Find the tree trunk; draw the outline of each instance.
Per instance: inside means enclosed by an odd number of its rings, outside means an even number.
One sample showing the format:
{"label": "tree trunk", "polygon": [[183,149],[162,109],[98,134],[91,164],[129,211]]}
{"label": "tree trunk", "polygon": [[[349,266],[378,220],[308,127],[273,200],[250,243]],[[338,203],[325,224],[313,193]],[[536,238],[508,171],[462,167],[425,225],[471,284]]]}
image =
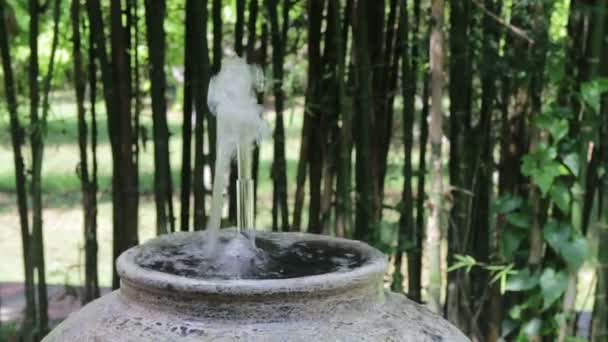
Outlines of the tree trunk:
{"label": "tree trunk", "polygon": [[[221,62],[223,54],[222,47],[222,39],[223,35],[222,26],[222,9],[223,7],[222,0],[212,0],[212,15],[213,37],[213,47],[212,45],[213,55],[212,66],[211,70],[213,74],[218,73],[221,67]],[[207,115],[209,148],[209,165],[213,179],[214,178],[216,154],[216,120],[214,115]]]}
{"label": "tree trunk", "polygon": [[258,0],[250,0],[248,11],[249,15],[247,23],[247,31],[246,54],[246,58],[248,63],[255,63],[262,64],[262,61],[258,60],[260,56],[256,56],[256,52],[255,48],[257,36],[257,22],[259,7]]}
{"label": "tree trunk", "polygon": [[[381,208],[384,197],[384,187],[388,161],[388,154],[392,137],[394,111],[393,104],[397,89],[397,83],[399,72],[399,61],[402,54],[402,47],[405,43],[404,28],[398,27],[403,33],[396,32],[396,26],[400,26],[400,8],[406,1],[398,1],[390,0],[387,20],[384,26],[384,10],[374,16],[373,26],[379,26],[386,27],[385,33],[379,28],[374,29],[370,27],[370,43],[373,50],[378,49],[377,53],[372,53],[372,64],[376,66],[374,72],[374,85],[373,89],[375,101],[375,130],[377,134],[376,150],[377,188],[376,193],[378,204]],[[376,41],[384,43],[379,46]],[[378,214],[382,216],[382,208]]]}
{"label": "tree trunk", "polygon": [[91,124],[91,175],[90,184],[92,188],[91,192],[96,195],[91,197],[91,201],[90,205],[92,214],[92,218],[90,219],[91,229],[96,234],[90,238],[90,254],[89,267],[91,278],[95,278],[94,283],[97,284],[94,290],[94,297],[99,297],[98,265],[98,257],[97,253],[98,249],[96,232],[98,225],[97,221],[98,203],[97,197],[98,187],[98,177],[97,138],[98,134],[97,123],[96,105],[97,97],[97,76],[96,53],[93,36],[91,30],[89,30],[89,62],[89,87],[90,91],[89,95]]}
{"label": "tree trunk", "polygon": [[372,180],[371,199],[373,204],[372,213],[375,221],[379,221],[382,215],[382,204],[386,159],[389,143],[392,135],[389,128],[391,120],[388,116],[388,105],[387,100],[390,96],[386,97],[387,86],[385,71],[390,66],[384,65],[385,47],[385,25],[384,21],[385,7],[385,0],[378,1],[365,1],[365,6],[367,6],[366,19],[368,46],[368,53],[370,58],[371,86],[371,109],[369,122],[372,129],[369,129],[369,140],[371,144],[370,152],[371,164],[370,163]]}
{"label": "tree trunk", "polygon": [[[386,32],[385,39],[384,68],[382,72],[385,74],[385,89],[386,99],[384,105],[386,114],[384,127],[378,127],[383,130],[379,132],[382,136],[381,145],[381,151],[382,155],[379,158],[379,195],[383,200],[384,196],[384,187],[386,176],[388,161],[388,157],[392,136],[394,116],[394,100],[398,92],[397,86],[399,78],[399,62],[401,58],[403,44],[405,44],[403,28],[399,26],[399,17],[397,3],[402,3],[391,0]],[[408,75],[408,82],[412,83],[415,90],[416,87],[416,73]],[[413,59],[413,55],[410,59],[411,69],[413,70],[418,61]],[[413,53],[415,44],[409,44]],[[412,32],[412,37],[414,36],[414,32]],[[396,31],[401,30],[401,33]]]}
{"label": "tree trunk", "polygon": [[41,186],[40,181],[41,175],[42,147],[42,123],[39,117],[39,90],[38,79],[39,75],[38,54],[38,41],[39,13],[38,2],[33,0],[29,0],[28,7],[30,16],[29,35],[29,43],[30,51],[29,62],[30,122],[30,143],[32,163],[31,169],[30,192],[32,207],[31,257],[34,269],[35,276],[38,280],[36,297],[37,301],[37,309],[35,321],[35,326],[33,330],[34,339],[39,339],[44,335],[42,326],[47,319],[45,318],[46,310],[42,311],[42,302],[46,302],[46,293],[41,291],[40,274],[45,279],[45,273],[40,271],[40,256],[44,252],[40,250],[42,234],[42,217]]}
{"label": "tree trunk", "polygon": [[304,187],[306,182],[307,174],[306,170],[308,163],[309,138],[311,129],[310,119],[305,114],[303,121],[302,131],[300,141],[300,147],[297,170],[296,177],[296,188],[294,196],[294,208],[291,229],[293,231],[301,231],[301,222],[303,209],[304,205],[305,189]]}
{"label": "tree trunk", "polygon": [[[96,53],[101,69],[106,110],[108,117],[108,130],[112,149],[113,169],[112,194],[113,210],[113,253],[114,259],[128,248],[137,244],[137,184],[135,183],[137,171],[134,166],[133,151],[132,147],[133,141],[129,94],[129,81],[124,79],[129,77],[129,65],[124,46],[125,35],[122,27],[120,2],[114,0],[111,7],[112,31],[112,45],[113,59],[111,64],[106,49],[106,43],[102,13],[99,0],[87,0],[87,10]],[[114,264],[113,281],[113,286],[118,288],[118,279]]]}
{"label": "tree trunk", "polygon": [[236,12],[235,35],[235,52],[239,57],[243,57],[243,53],[244,53],[243,49],[244,47],[243,42],[245,23],[245,0],[236,0]]}
{"label": "tree trunk", "polygon": [[437,313],[441,313],[441,290],[442,286],[441,273],[441,252],[440,245],[442,237],[442,224],[441,219],[443,204],[443,184],[442,177],[443,173],[441,161],[442,129],[442,109],[443,87],[444,83],[443,74],[444,44],[443,36],[444,6],[443,0],[432,0],[431,19],[432,30],[430,40],[431,96],[431,116],[430,127],[431,159],[430,182],[431,186],[430,199],[431,212],[427,228],[427,246],[429,253],[429,277],[428,281],[429,305],[430,309]]}
{"label": "tree trunk", "polygon": [[212,71],[214,74],[219,72],[221,66],[221,62],[223,54],[222,49],[222,39],[223,35],[222,26],[222,11],[223,7],[222,0],[212,0],[212,10],[213,42],[213,66]]}
{"label": "tree trunk", "polygon": [[[470,108],[470,99],[471,85],[468,79],[473,61],[469,43],[470,1],[466,0],[456,0],[450,2],[450,80],[449,84],[450,92],[450,149],[449,168],[451,195],[453,199],[453,204],[450,214],[450,222],[448,230],[448,264],[452,264],[454,254],[467,254],[471,247],[470,238],[472,233],[469,220],[471,208],[471,193],[473,168],[471,164],[472,157],[469,149],[476,145],[471,143],[470,121],[471,117]],[[465,319],[466,313],[465,306],[469,306],[470,284],[464,270],[462,269],[448,273],[448,288],[453,289],[454,293],[448,292],[446,307],[448,319],[466,333],[471,332],[470,320]]]}
{"label": "tree trunk", "polygon": [[78,128],[78,139],[80,159],[78,172],[81,184],[83,213],[85,250],[85,269],[84,294],[83,303],[88,303],[99,296],[99,290],[97,264],[96,211],[96,187],[91,178],[88,161],[88,130],[86,118],[86,112],[84,104],[85,98],[86,78],[84,68],[81,48],[80,19],[80,1],[73,0],[71,6],[72,39],[74,70],[74,80],[77,106]]}
{"label": "tree trunk", "polygon": [[194,68],[194,76],[191,83],[196,116],[195,117],[195,161],[193,182],[194,190],[194,229],[204,229],[206,223],[205,212],[204,173],[205,158],[203,146],[204,142],[204,124],[205,118],[210,116],[207,106],[207,95],[209,75],[209,63],[207,37],[207,0],[197,1],[193,9],[196,20],[193,29],[193,34],[194,38],[191,53],[193,54]]}
{"label": "tree trunk", "polygon": [[[296,181],[296,188],[294,196],[294,209],[291,229],[294,231],[301,231],[301,221],[304,204],[305,190],[304,186],[305,186],[307,175],[307,167],[309,163],[309,145],[312,125],[310,121],[310,116],[305,111],[300,141],[300,148],[297,168]],[[309,94],[308,93],[309,88],[308,87],[305,100],[306,102],[305,108],[307,108]],[[310,75],[308,75],[308,76],[310,80]]]}
{"label": "tree trunk", "polygon": [[[15,170],[15,178],[17,194],[17,202],[21,232],[25,286],[25,299],[26,303],[25,314],[22,327],[23,331],[29,334],[32,332],[35,322],[36,305],[34,287],[33,261],[31,255],[31,241],[28,212],[25,168],[23,154],[21,147],[25,142],[25,131],[19,119],[18,108],[15,85],[12,67],[12,57],[8,40],[6,21],[3,19],[0,25],[0,50],[2,58],[2,62],[4,81],[4,89],[10,120],[10,128]],[[6,18],[5,15],[5,0],[0,0],[0,18]]]}
{"label": "tree trunk", "polygon": [[[498,46],[500,38],[500,29],[494,19],[486,15],[483,19],[483,34],[481,82],[482,91],[481,100],[480,122],[477,127],[475,136],[480,137],[477,146],[481,147],[479,156],[477,180],[474,186],[473,213],[471,225],[473,233],[474,256],[478,261],[487,262],[491,259],[495,263],[502,262],[499,251],[500,245],[498,239],[490,239],[490,201],[492,197],[493,182],[491,177],[494,171],[494,160],[492,155],[494,148],[494,142],[492,136],[493,109],[496,96],[496,84],[498,71],[495,65],[499,57],[498,52]],[[502,299],[499,284],[494,284],[490,286],[490,299],[483,303],[482,317],[487,317],[487,320],[479,320],[482,335],[478,338],[489,341],[496,341],[500,336],[500,329],[502,321]],[[502,0],[485,0],[484,7],[499,16],[502,11]],[[483,274],[474,283],[475,288],[472,293],[482,293],[486,287],[489,279],[487,274]]]}
{"label": "tree trunk", "polygon": [[[422,277],[422,265],[423,243],[425,236],[425,221],[426,213],[425,209],[427,201],[425,189],[427,168],[426,165],[426,155],[428,142],[429,128],[428,120],[429,109],[430,76],[428,71],[425,71],[423,78],[423,105],[420,117],[420,129],[419,146],[420,150],[418,168],[417,200],[416,205],[416,226],[417,236],[416,247],[408,256],[408,294],[411,299],[421,303]],[[427,41],[430,41],[430,34],[427,34]]]}
{"label": "tree trunk", "polygon": [[415,89],[416,85],[412,83],[412,76],[415,71],[411,69],[409,45],[409,20],[408,15],[407,2],[403,2],[399,7],[399,26],[398,35],[403,37],[403,42],[395,48],[401,50],[401,79],[403,102],[403,112],[402,117],[403,127],[404,163],[402,172],[404,182],[402,192],[398,235],[397,240],[397,248],[395,258],[392,286],[393,291],[403,292],[403,277],[401,272],[403,255],[409,251],[408,245],[412,242],[416,241],[414,233],[413,216],[412,169],[413,122],[415,107]]}
{"label": "tree trunk", "polygon": [[[94,191],[96,194],[98,191],[98,169],[97,146],[98,136],[96,107],[97,99],[97,75],[96,52],[93,36],[91,30],[89,30],[89,70],[90,92],[89,96],[91,119],[91,153],[92,161],[91,180]],[[91,208],[95,214],[92,220],[92,227],[96,232],[98,225],[97,221],[98,203],[97,196],[92,198]],[[94,254],[94,258],[92,258],[92,262],[97,266],[98,260],[97,254]],[[99,291],[98,287],[95,296],[99,297]]]}
{"label": "tree trunk", "polygon": [[[585,185],[585,191],[579,194],[573,193],[573,210],[582,212],[581,225],[580,230],[584,236],[587,234],[589,225],[592,219],[592,210],[594,206],[596,190],[598,186],[599,178],[598,174],[599,160],[599,154],[598,144],[594,143],[599,140],[599,134],[590,136],[586,135],[579,136],[573,135],[581,138],[578,152],[580,156],[584,156],[593,145],[592,157],[587,162],[582,162],[579,171],[580,177],[579,182]],[[584,57],[578,60],[581,69],[579,78],[578,87],[583,82],[591,80],[601,74],[602,64],[601,56],[603,47],[603,37],[606,36],[606,11],[608,4],[604,1],[594,1],[591,6],[592,10],[587,11],[588,23],[586,48]],[[578,112],[582,114],[582,125],[587,124],[592,121],[595,116],[589,109]],[[570,5],[572,14],[572,7],[576,2]],[[594,130],[599,133],[600,130]]]}
{"label": "tree trunk", "polygon": [[[500,152],[498,168],[498,196],[517,196],[523,199],[527,197],[525,184],[527,181],[521,172],[521,162],[528,149],[528,128],[525,121],[525,113],[528,105],[527,92],[525,80],[522,76],[528,74],[522,70],[527,62],[527,41],[511,34],[505,34],[505,44],[508,48],[503,52],[504,66],[502,66],[500,83],[501,87],[500,98]],[[523,23],[523,16],[526,12],[518,8],[522,5],[517,2],[511,4],[511,8],[504,8],[511,11],[511,18],[509,24],[513,27],[521,27]],[[503,232],[514,227],[505,222],[499,222],[495,228],[493,240],[498,241],[503,238]],[[503,312],[519,301],[518,294],[508,294],[502,297]],[[501,255],[505,262],[513,261],[509,256]]]}
{"label": "tree trunk", "polygon": [[[126,15],[126,23],[125,27],[126,41],[126,57],[130,64],[129,85],[129,102],[132,109],[132,132],[133,166],[136,171],[134,177],[134,183],[139,185],[139,167],[140,145],[140,132],[142,128],[140,124],[140,120],[142,108],[140,80],[139,65],[139,55],[137,47],[139,46],[139,21],[137,0],[127,0],[124,11]],[[146,140],[145,136],[142,136],[141,144],[145,149]],[[136,205],[139,206],[139,196],[136,197]]]}
{"label": "tree trunk", "polygon": [[339,117],[342,110],[341,101],[342,101],[340,81],[339,77],[341,77],[340,66],[342,55],[342,51],[340,11],[340,1],[332,0],[328,2],[326,22],[327,21],[324,39],[323,66],[322,94],[323,105],[325,112],[322,123],[325,130],[326,153],[324,153],[325,160],[322,171],[322,184],[321,203],[319,219],[320,225],[319,230],[325,234],[330,233],[330,224],[335,191],[334,184],[337,173],[339,161],[340,136]]}
{"label": "tree trunk", "polygon": [[184,53],[184,88],[182,136],[182,158],[181,181],[181,206],[180,210],[181,226],[181,231],[188,231],[190,228],[190,196],[192,192],[191,160],[192,156],[192,133],[193,89],[192,84],[194,80],[195,61],[193,57],[192,51],[196,43],[195,28],[197,19],[194,14],[195,1],[191,0],[186,2],[185,11],[185,30]]}
{"label": "tree trunk", "polygon": [[374,194],[374,178],[372,178],[372,169],[373,161],[371,149],[371,141],[370,130],[373,110],[372,73],[371,58],[369,52],[369,40],[366,3],[360,0],[356,4],[356,14],[353,19],[353,44],[356,74],[356,94],[354,99],[356,111],[355,128],[356,138],[355,142],[356,152],[356,200],[355,229],[354,238],[372,243],[376,241],[376,226],[378,218]]}
{"label": "tree trunk", "polygon": [[[88,0],[86,3],[90,29],[89,32],[90,45],[89,50],[89,75],[91,92],[90,95],[92,125],[91,130],[92,158],[93,162],[92,169],[92,182],[96,193],[97,190],[97,159],[96,154],[97,132],[95,107],[96,95],[96,74],[95,59],[99,60],[99,64],[101,68],[102,80],[106,110],[108,113],[108,130],[113,124],[110,118],[114,108],[113,95],[114,91],[113,84],[113,77],[108,59],[107,52],[105,48],[105,38],[103,30],[103,23],[99,1],[97,0]],[[110,134],[110,139],[113,151],[117,139],[113,134]],[[96,197],[92,204],[93,210],[97,213],[97,202]],[[95,215],[92,226],[96,230],[97,224]],[[113,196],[113,204],[116,200]]]}
{"label": "tree trunk", "polygon": [[43,96],[42,115],[40,115],[40,99],[38,79],[39,75],[38,53],[39,15],[41,9],[37,1],[30,0],[28,8],[30,14],[29,37],[29,45],[30,49],[29,66],[30,112],[31,127],[30,142],[32,161],[30,186],[32,209],[32,247],[31,251],[37,278],[37,294],[38,306],[37,319],[34,331],[35,339],[41,339],[48,331],[47,293],[44,255],[42,190],[41,186],[44,143],[44,134],[49,105],[49,95],[58,36],[58,30],[60,11],[58,0],[54,1],[54,8],[53,17],[54,21],[53,36],[48,72],[43,85]]}
{"label": "tree trunk", "polygon": [[[113,197],[117,197],[121,200],[114,199],[113,208],[114,222],[113,257],[114,261],[125,250],[138,244],[138,191],[136,163],[133,146],[134,142],[133,122],[130,99],[130,79],[131,71],[127,49],[126,33],[131,28],[123,26],[122,19],[123,9],[119,0],[112,0],[110,7],[111,32],[112,71],[115,76],[113,88],[117,90],[112,101],[116,101],[115,113],[110,114],[109,121],[114,121],[109,130],[110,134],[115,136],[117,143],[113,150]],[[113,288],[119,288],[119,279],[114,264]]]}
{"label": "tree trunk", "polygon": [[[522,174],[520,168],[523,156],[528,152],[529,130],[526,124],[526,114],[529,109],[528,76],[528,49],[527,42],[512,35],[506,35],[505,42],[509,49],[505,50],[504,55],[505,62],[503,76],[501,82],[502,89],[501,100],[501,119],[499,175],[498,193],[502,196],[509,195],[518,196],[524,199],[528,197],[526,186],[527,180]],[[510,25],[517,27],[523,27],[524,21],[528,10],[521,3],[511,3],[511,16]],[[518,295],[508,295],[503,298],[503,307],[507,310],[511,305],[516,305],[519,300]],[[515,227],[498,224],[494,233],[496,240],[502,239],[503,231]],[[536,229],[534,239],[530,239],[530,243],[538,243],[539,237]],[[505,257],[505,263],[513,260]]]}
{"label": "tree trunk", "polygon": [[[417,174],[417,199],[415,204],[416,218],[410,229],[413,238],[411,246],[408,251],[408,297],[414,301],[421,302],[421,294],[422,254],[424,231],[424,209],[426,161],[426,147],[428,139],[428,122],[427,120],[429,107],[428,103],[429,81],[428,73],[424,67],[421,101],[422,99],[422,108],[419,119],[420,134],[419,139],[419,158]],[[419,0],[414,0],[413,10],[414,12],[414,24],[412,29],[411,48],[411,82],[415,93],[418,82],[418,76],[420,71],[419,60],[421,56],[420,49],[421,43],[429,41],[429,33],[426,34],[424,40],[420,40],[420,30],[421,8]],[[425,57],[428,58],[428,53],[424,53]]]}
{"label": "tree trunk", "polygon": [[[350,26],[350,19],[352,15],[353,0],[348,0],[344,10],[344,15],[341,34],[336,34],[334,43],[339,57],[337,69],[338,104],[339,108],[338,113],[342,124],[340,130],[338,154],[337,158],[336,203],[335,217],[336,223],[336,235],[340,237],[346,237],[348,232],[350,232],[352,227],[352,206],[351,191],[352,133],[353,128],[351,107],[348,109],[345,83],[346,69],[346,54],[348,38],[348,33]],[[341,19],[338,14],[334,19],[338,21]]]}
{"label": "tree trunk", "polygon": [[146,13],[145,17],[149,59],[149,75],[151,83],[151,92],[153,127],[154,153],[154,181],[156,212],[156,231],[158,235],[172,232],[174,218],[169,215],[172,205],[170,156],[169,151],[169,131],[168,131],[165,94],[166,90],[166,78],[164,70],[165,62],[165,38],[164,21],[166,9],[165,0],[152,1],[146,0],[145,5]]}
{"label": "tree trunk", "polygon": [[[543,78],[544,76],[543,71],[545,67],[546,54],[548,46],[548,30],[550,22],[547,18],[551,17],[550,6],[545,6],[543,3],[539,2],[533,4],[528,13],[533,13],[533,17],[537,19],[532,22],[532,29],[536,43],[535,49],[532,50],[532,61],[527,63],[530,69],[529,94],[530,109],[528,113],[530,122],[541,111],[542,105]],[[546,221],[548,205],[546,200],[541,196],[540,189],[536,186],[532,186],[529,192],[529,200],[533,208],[534,214],[530,237],[531,243],[528,261],[532,269],[542,267],[544,242],[542,234],[542,231]],[[539,144],[547,140],[546,134],[533,126],[530,133],[530,151],[534,151]]]}
{"label": "tree trunk", "polygon": [[308,78],[308,84],[305,109],[305,112],[309,119],[310,128],[309,133],[308,148],[309,184],[308,232],[315,233],[321,233],[320,215],[321,209],[321,201],[322,173],[324,160],[325,138],[325,131],[323,123],[324,115],[322,112],[322,90],[323,64],[321,56],[321,40],[322,38],[321,29],[323,17],[324,1],[318,0],[308,2]]}
{"label": "tree trunk", "polygon": [[[287,17],[283,17],[282,27],[279,27],[278,16],[277,12],[278,4],[278,0],[266,0],[266,5],[269,17],[270,24],[272,48],[273,88],[275,100],[275,108],[276,114],[275,129],[273,134],[274,144],[274,159],[271,174],[273,182],[273,194],[272,227],[273,231],[289,229],[287,198],[286,165],[285,152],[285,141],[283,117],[284,102],[283,81],[283,65],[286,43],[283,39],[281,32],[288,24]],[[283,4],[283,6],[288,6],[288,4]]]}
{"label": "tree trunk", "polygon": [[[525,195],[523,185],[526,181],[520,170],[521,159],[527,151],[527,129],[525,123],[524,112],[528,107],[526,91],[517,92],[518,88],[525,88],[524,81],[517,73],[524,68],[526,61],[527,42],[507,34],[505,41],[510,48],[505,51],[505,67],[506,73],[501,82],[502,86],[501,151],[499,166],[499,194],[503,195],[507,193]],[[511,9],[512,13],[510,25],[519,27],[522,23],[523,10],[519,10],[522,4],[514,3]]]}

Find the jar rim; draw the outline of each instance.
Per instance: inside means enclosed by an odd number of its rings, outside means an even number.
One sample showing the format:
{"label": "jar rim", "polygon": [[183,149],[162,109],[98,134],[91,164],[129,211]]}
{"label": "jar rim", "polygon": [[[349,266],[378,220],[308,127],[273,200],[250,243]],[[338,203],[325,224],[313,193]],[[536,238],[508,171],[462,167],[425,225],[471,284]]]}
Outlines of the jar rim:
{"label": "jar rim", "polygon": [[363,242],[341,238],[307,233],[283,232],[256,232],[257,237],[286,240],[297,242],[303,241],[326,242],[335,246],[348,249],[360,254],[365,259],[362,264],[351,269],[313,275],[309,275],[293,278],[269,279],[199,279],[166,273],[142,267],[136,261],[143,248],[151,243],[168,242],[177,239],[200,238],[199,234],[204,234],[200,232],[180,232],[158,237],[138,246],[133,247],[121,254],[116,262],[117,270],[122,282],[141,289],[157,292],[165,292],[193,296],[199,295],[242,296],[266,296],[301,293],[319,293],[334,292],[347,289],[369,285],[381,284],[387,265],[387,261],[385,255],[376,249]]}

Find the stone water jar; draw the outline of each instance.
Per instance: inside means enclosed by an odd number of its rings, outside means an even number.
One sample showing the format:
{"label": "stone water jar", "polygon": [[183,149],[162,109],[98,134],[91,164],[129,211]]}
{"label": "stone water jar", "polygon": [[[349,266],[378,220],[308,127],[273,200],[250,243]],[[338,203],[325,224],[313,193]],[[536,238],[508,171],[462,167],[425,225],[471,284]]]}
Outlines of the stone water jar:
{"label": "stone water jar", "polygon": [[261,237],[290,242],[305,241],[320,242],[346,250],[361,257],[362,263],[352,269],[287,279],[235,280],[197,279],[160,272],[141,267],[137,261],[146,245],[177,245],[203,238],[201,232],[166,235],[130,249],[122,254],[117,261],[117,269],[121,279],[121,288],[96,300],[70,316],[49,334],[43,341],[47,342],[126,341],[277,341],[420,341],[469,341],[461,332],[441,317],[401,295],[383,290],[383,279],[387,265],[386,257],[377,250],[361,242],[324,236],[299,233],[256,233]]}

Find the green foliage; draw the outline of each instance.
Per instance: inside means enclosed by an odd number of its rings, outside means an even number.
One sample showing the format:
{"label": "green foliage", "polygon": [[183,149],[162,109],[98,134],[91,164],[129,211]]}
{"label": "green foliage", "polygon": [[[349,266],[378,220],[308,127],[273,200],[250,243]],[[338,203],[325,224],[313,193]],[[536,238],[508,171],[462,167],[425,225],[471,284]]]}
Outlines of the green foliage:
{"label": "green foliage", "polygon": [[600,110],[600,99],[603,94],[608,91],[608,79],[604,78],[598,78],[591,81],[583,83],[581,86],[581,96],[585,104],[591,108],[595,114],[599,114]]}
{"label": "green foliage", "polygon": [[580,159],[579,154],[575,153],[571,153],[566,155],[563,159],[563,163],[567,166],[569,170],[575,177],[579,177],[580,167]]}
{"label": "green foliage", "polygon": [[506,194],[506,195],[498,197],[493,204],[493,208],[494,212],[501,214],[506,214],[514,211],[522,207],[523,201],[521,197],[510,194]]}
{"label": "green foliage", "polygon": [[468,274],[474,267],[479,267],[488,271],[492,277],[490,283],[494,283],[499,281],[502,294],[506,291],[508,286],[507,281],[507,277],[516,273],[513,270],[514,264],[500,265],[492,265],[475,260],[473,257],[466,255],[462,255],[456,254],[454,257],[455,261],[448,269],[449,272],[464,268]]}
{"label": "green foliage", "polygon": [[546,310],[552,306],[561,296],[566,290],[568,282],[568,276],[565,272],[561,271],[557,272],[551,268],[546,268],[543,272],[540,278],[540,282],[541,292],[543,299],[543,305],[542,309]]}
{"label": "green foliage", "polygon": [[511,229],[511,226],[507,226],[503,232],[502,238],[500,242],[501,254],[505,257],[509,259],[513,259],[515,252],[519,249],[520,245],[525,239],[527,235],[526,231],[519,230],[515,229]]}
{"label": "green foliage", "polygon": [[575,231],[569,224],[561,223],[554,220],[548,222],[544,229],[544,239],[555,252],[563,258],[563,260],[573,272],[577,271],[583,263],[588,257],[588,248],[586,239],[577,231]]}
{"label": "green foliage", "polygon": [[491,283],[495,283],[496,281],[500,281],[500,290],[503,295],[506,291],[507,283],[508,276],[512,275],[516,271],[513,271],[514,265],[513,263],[506,265],[489,265],[485,268],[492,274]]}
{"label": "green foliage", "polygon": [[561,211],[566,212],[568,211],[571,203],[571,194],[568,188],[560,181],[556,181],[553,185],[550,190],[549,194],[552,201],[558,206]]}
{"label": "green foliage", "polygon": [[[596,80],[582,85],[579,93],[572,94],[574,99],[580,98],[584,107],[590,109],[590,115],[582,116],[554,102],[549,102],[542,113],[534,117],[533,123],[540,134],[535,146],[522,158],[521,173],[529,179],[529,187],[538,189],[540,203],[531,203],[532,199],[520,194],[507,193],[496,198],[492,206],[492,229],[499,231],[500,263],[484,264],[469,256],[456,256],[449,270],[462,269],[469,271],[474,267],[482,267],[492,273],[492,282],[501,281],[501,291],[519,293],[521,300],[510,308],[508,317],[503,323],[503,336],[516,336],[515,341],[527,341],[529,336],[554,336],[565,316],[562,310],[562,298],[567,291],[570,275],[577,272],[589,258],[589,248],[586,238],[579,232],[580,218],[571,213],[580,205],[587,160],[586,149],[578,148],[591,138],[593,133],[571,134],[571,122],[577,117],[584,117],[587,125],[595,125],[596,114],[599,110],[601,94],[608,92],[608,80]],[[546,245],[542,265],[529,265],[531,229],[534,225],[540,225],[543,241]],[[539,204],[547,212],[546,222],[537,212]]]}
{"label": "green foliage", "polygon": [[508,260],[513,260],[513,254],[528,234],[527,231],[530,225],[530,218],[528,214],[521,210],[524,202],[521,197],[510,194],[506,194],[497,198],[492,207],[493,217],[501,221],[505,221],[510,224],[502,226],[502,234],[499,241],[500,253]]}
{"label": "green foliage", "polygon": [[516,291],[514,292],[523,291],[527,291],[532,289],[536,287],[539,283],[539,279],[538,274],[532,273],[529,269],[525,268],[525,269],[515,272],[508,278],[506,286],[506,291]]}
{"label": "green foliage", "polygon": [[514,212],[507,214],[506,217],[507,222],[515,227],[525,229],[529,227],[530,225],[530,219],[529,215],[526,214],[521,212]]}
{"label": "green foliage", "polygon": [[450,272],[458,269],[465,268],[467,273],[470,272],[473,267],[473,266],[478,265],[476,261],[473,257],[469,256],[459,255],[455,255],[454,257],[456,261],[457,262],[453,263],[448,269],[448,272]]}
{"label": "green foliage", "polygon": [[[544,262],[544,267],[531,269],[526,263],[530,246],[524,243],[529,237],[529,230],[533,224],[530,213],[531,203],[524,203],[514,207],[510,211],[501,213],[505,216],[507,224],[503,232],[502,250],[504,257],[523,266],[508,278],[506,290],[525,293],[523,302],[511,308],[509,319],[514,329],[519,331],[518,340],[527,341],[526,336],[544,336],[553,334],[556,330],[561,312],[561,299],[567,289],[569,273],[576,272],[588,258],[588,248],[586,240],[570,222],[551,218],[542,228],[543,239],[555,256]],[[548,106],[549,110],[537,116],[534,121],[536,128],[542,132],[548,133],[548,139],[542,141],[522,159],[521,173],[529,177],[531,186],[537,187],[548,207],[566,214],[566,220],[575,201],[572,190],[581,180],[581,152],[571,147],[578,145],[579,136],[575,137],[570,136],[570,122],[572,114],[557,105]],[[590,99],[594,99],[593,90],[582,96]],[[508,198],[501,200],[507,202]]]}
{"label": "green foliage", "polygon": [[[539,187],[543,196],[547,195],[557,177],[568,174],[568,171],[566,167],[556,160],[557,155],[557,151],[556,147],[550,147],[544,144],[539,144],[537,149],[524,156],[521,170],[524,175],[531,177],[532,182]],[[561,134],[560,130],[557,134]]]}
{"label": "green foliage", "polygon": [[567,135],[569,127],[568,121],[563,118],[557,118],[552,114],[542,114],[535,118],[535,125],[540,129],[546,130],[550,133],[554,143],[558,143]]}

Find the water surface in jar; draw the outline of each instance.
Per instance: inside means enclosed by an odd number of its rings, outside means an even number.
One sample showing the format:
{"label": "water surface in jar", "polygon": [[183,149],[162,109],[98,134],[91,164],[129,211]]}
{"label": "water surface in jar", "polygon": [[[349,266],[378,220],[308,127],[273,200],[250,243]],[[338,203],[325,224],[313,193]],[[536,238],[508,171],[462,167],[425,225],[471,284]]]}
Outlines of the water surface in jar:
{"label": "water surface in jar", "polygon": [[251,232],[238,233],[232,230],[222,230],[215,253],[211,255],[205,252],[205,239],[179,239],[175,242],[166,239],[164,243],[153,243],[148,246],[144,246],[136,261],[141,267],[160,272],[197,279],[277,279],[294,278],[336,272],[344,272],[362,265],[366,260],[359,253],[343,246],[324,241],[304,240],[293,242],[287,242],[269,237],[254,237]]}

